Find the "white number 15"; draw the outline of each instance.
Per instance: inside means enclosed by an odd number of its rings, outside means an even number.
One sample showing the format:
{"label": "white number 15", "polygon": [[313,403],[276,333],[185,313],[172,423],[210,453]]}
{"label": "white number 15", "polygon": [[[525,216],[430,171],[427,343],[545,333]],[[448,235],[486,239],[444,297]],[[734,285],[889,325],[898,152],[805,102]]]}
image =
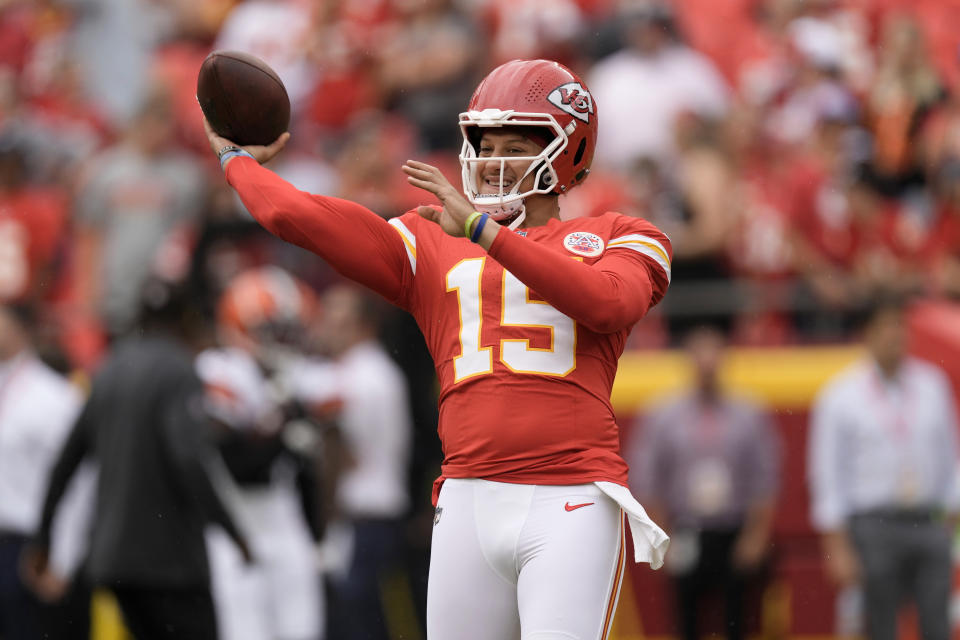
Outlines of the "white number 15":
{"label": "white number 15", "polygon": [[[500,360],[509,370],[520,373],[565,377],[575,369],[576,323],[545,302],[529,299],[529,288],[504,269],[502,283],[501,326],[531,327],[550,330],[550,348],[531,347],[529,339],[505,338],[500,340]],[[459,310],[461,355],[454,357],[455,383],[473,376],[489,373],[493,370],[492,350],[490,346],[482,347],[480,343],[482,316],[481,278],[486,257],[464,259],[446,273],[447,292],[456,291]]]}

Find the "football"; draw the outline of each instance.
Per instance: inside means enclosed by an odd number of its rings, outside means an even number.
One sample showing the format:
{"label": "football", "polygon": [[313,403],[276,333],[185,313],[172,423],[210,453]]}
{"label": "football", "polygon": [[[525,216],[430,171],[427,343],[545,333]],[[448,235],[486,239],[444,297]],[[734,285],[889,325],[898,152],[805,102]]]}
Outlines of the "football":
{"label": "football", "polygon": [[200,69],[197,82],[197,99],[204,114],[215,133],[240,145],[268,145],[288,129],[290,118],[290,100],[281,79],[264,61],[247,53],[235,51],[214,51],[207,56]]}

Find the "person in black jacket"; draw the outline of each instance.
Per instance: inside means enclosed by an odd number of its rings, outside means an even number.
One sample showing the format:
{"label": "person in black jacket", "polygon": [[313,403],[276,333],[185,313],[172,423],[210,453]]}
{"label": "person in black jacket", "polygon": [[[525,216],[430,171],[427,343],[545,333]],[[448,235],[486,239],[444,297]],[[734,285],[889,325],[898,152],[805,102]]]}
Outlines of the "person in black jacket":
{"label": "person in black jacket", "polygon": [[140,640],[159,638],[215,640],[217,632],[204,536],[206,522],[217,522],[239,546],[246,560],[250,558],[248,546],[215,488],[214,447],[208,440],[209,425],[202,398],[203,387],[194,370],[194,360],[185,331],[188,310],[185,293],[164,287],[148,296],[143,331],[119,340],[93,381],[92,391],[52,472],[35,546],[25,559],[29,574],[43,575],[52,519],[69,479],[87,455],[94,458],[99,468],[98,490],[86,568],[93,585],[109,588],[116,597],[129,630]]}

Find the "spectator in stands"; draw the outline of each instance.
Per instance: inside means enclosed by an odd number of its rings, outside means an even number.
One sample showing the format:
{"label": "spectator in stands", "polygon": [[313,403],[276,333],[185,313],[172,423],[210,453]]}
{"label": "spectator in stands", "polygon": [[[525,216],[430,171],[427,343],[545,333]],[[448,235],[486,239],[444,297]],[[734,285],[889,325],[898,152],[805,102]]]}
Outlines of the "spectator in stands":
{"label": "spectator in stands", "polygon": [[67,602],[60,601],[68,593],[70,573],[81,559],[85,531],[82,522],[81,494],[72,490],[70,508],[58,527],[58,537],[69,536],[70,552],[65,564],[55,561],[55,568],[44,581],[26,583],[21,579],[20,559],[23,548],[39,524],[49,473],[83,402],[79,390],[41,361],[33,350],[30,332],[32,321],[28,306],[0,303],[0,636],[7,640],[34,640],[45,637],[86,639],[89,626],[89,591],[80,587]]}
{"label": "spectator in stands", "polygon": [[[699,320],[706,319],[703,300],[732,300],[729,289],[724,286],[729,276],[729,263],[726,249],[737,213],[736,190],[729,188],[734,179],[733,164],[721,138],[721,128],[716,122],[691,114],[679,117],[675,124],[677,151],[672,173],[661,167],[658,172],[674,194],[672,207],[659,207],[645,217],[662,229],[670,237],[674,247],[671,274],[677,285],[671,296],[664,300],[664,310],[668,315],[671,334],[680,339]],[[711,314],[710,323],[729,326],[735,309],[727,308]],[[698,316],[690,316],[691,309],[696,309]]]}
{"label": "spectator in stands", "polygon": [[299,112],[314,85],[316,72],[308,59],[308,42],[312,28],[313,14],[309,4],[293,0],[246,0],[235,5],[224,20],[212,49],[239,50],[261,58],[274,69],[283,82],[289,96],[294,114]]}
{"label": "spectator in stands", "polygon": [[457,148],[461,140],[458,130],[448,125],[467,102],[475,83],[478,72],[478,39],[475,25],[449,0],[406,0],[395,3],[399,18],[380,43],[377,53],[380,85],[389,106],[414,123],[420,131],[422,144],[428,150]]}
{"label": "spectator in stands", "polygon": [[624,169],[645,156],[662,163],[672,160],[676,151],[674,137],[677,116],[689,111],[710,118],[718,118],[726,112],[729,88],[709,59],[684,44],[679,38],[670,8],[666,3],[654,2],[623,11],[620,16],[627,46],[595,64],[587,80],[596,101],[604,106],[604,126],[599,130],[597,156],[607,167]]}
{"label": "spectator in stands", "polygon": [[960,158],[950,158],[944,162],[937,172],[934,188],[937,199],[938,212],[929,234],[929,240],[925,248],[931,269],[930,274],[929,288],[932,293],[955,301],[960,300]]}
{"label": "spectator in stands", "polygon": [[25,300],[38,301],[49,296],[50,285],[55,279],[54,269],[55,259],[65,240],[68,212],[66,194],[58,187],[31,184],[27,145],[11,130],[6,130],[0,136],[0,256],[0,300]]}
{"label": "spectator in stands", "polygon": [[152,278],[145,292],[139,331],[117,343],[93,381],[92,391],[53,469],[34,546],[26,561],[35,580],[45,580],[52,522],[69,481],[85,457],[95,460],[99,470],[95,516],[86,568],[93,585],[113,591],[129,629],[138,640],[161,638],[198,640],[218,637],[203,529],[211,521],[225,529],[249,560],[249,548],[218,493],[212,465],[216,455],[209,440],[209,424],[202,400],[203,388],[194,370],[191,341],[196,335],[186,291]]}
{"label": "spectator in stands", "polygon": [[339,421],[347,454],[351,462],[339,477],[336,495],[337,510],[353,529],[353,552],[346,575],[332,579],[329,638],[359,638],[377,640],[389,638],[383,588],[391,570],[396,570],[402,556],[404,535],[403,522],[410,506],[407,478],[412,434],[407,386],[400,369],[376,341],[380,308],[368,294],[352,286],[338,285],[328,290],[322,298],[323,313],[319,336],[330,355],[337,360],[343,406]]}
{"label": "spectator in stands", "polygon": [[869,307],[864,315],[863,336],[868,355],[830,382],[818,396],[812,416],[808,463],[813,523],[821,533],[827,573],[839,587],[860,583],[863,589],[867,636],[872,640],[892,640],[897,637],[897,616],[904,601],[916,603],[921,636],[927,640],[945,640],[951,636],[948,613],[953,571],[951,556],[953,524],[958,505],[956,481],[958,468],[957,421],[951,386],[940,368],[907,356],[906,308],[901,300],[881,299]]}
{"label": "spectator in stands", "polygon": [[793,62],[777,94],[769,94],[771,113],[765,125],[771,137],[786,145],[804,145],[825,113],[842,113],[856,110],[857,101],[841,71],[849,53],[844,33],[828,20],[806,16],[790,22],[786,42],[794,53]]}
{"label": "spectator in stands", "polygon": [[173,130],[173,110],[168,96],[162,88],[158,88],[143,105],[121,141],[90,161],[76,200],[77,263],[80,297],[95,306],[108,334],[116,336],[128,331],[136,317],[140,292],[147,278],[157,249],[175,228],[193,225],[203,198],[203,174],[196,160],[169,146]]}
{"label": "spectator in stands", "polygon": [[577,57],[577,52],[581,47],[580,41],[587,23],[583,8],[574,0],[489,0],[478,4],[481,14],[477,19],[491,23],[491,32],[489,57],[495,65],[513,59],[551,59],[566,64]]}
{"label": "spectator in stands", "polygon": [[744,595],[769,553],[772,522],[779,481],[779,440],[767,413],[746,399],[733,396],[722,388],[718,373],[724,358],[725,338],[718,329],[704,325],[691,330],[685,343],[694,371],[694,387],[648,413],[628,460],[638,473],[634,475],[635,489],[653,518],[665,523],[672,540],[666,561],[674,580],[679,632],[685,640],[700,638],[704,598],[710,593],[723,593],[725,601],[725,635],[732,640],[746,637]]}
{"label": "spectator in stands", "polygon": [[67,0],[57,3],[72,9],[70,41],[72,58],[80,61],[85,93],[96,100],[96,105],[113,121],[122,126],[128,124],[135,116],[150,88],[150,67],[155,49],[167,38],[173,34],[176,23],[173,3],[160,3],[149,0]]}
{"label": "spectator in stands", "polygon": [[920,123],[946,95],[940,79],[926,53],[924,39],[915,18],[902,14],[889,14],[883,26],[882,39],[878,49],[879,66],[866,101],[868,124],[874,136],[875,146],[873,169],[891,195],[899,195],[907,189],[922,187],[921,147],[915,143]]}

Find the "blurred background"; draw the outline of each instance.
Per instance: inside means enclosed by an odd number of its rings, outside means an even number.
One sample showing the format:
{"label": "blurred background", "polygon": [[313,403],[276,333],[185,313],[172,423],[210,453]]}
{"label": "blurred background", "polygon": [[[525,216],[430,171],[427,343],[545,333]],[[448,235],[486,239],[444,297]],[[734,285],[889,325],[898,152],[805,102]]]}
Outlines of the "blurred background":
{"label": "blurred background", "polygon": [[[145,286],[157,278],[184,283],[213,343],[227,321],[217,302],[239,275],[266,265],[277,265],[320,298],[301,322],[295,347],[318,360],[337,360],[330,336],[344,307],[373,328],[404,378],[410,444],[394,448],[405,486],[392,508],[401,544],[389,579],[378,582],[390,638],[421,638],[431,519],[430,486],[442,458],[436,433],[436,396],[432,365],[412,320],[398,309],[323,296],[343,283],[320,259],[268,236],[246,213],[207,147],[195,95],[197,70],[213,49],[245,50],[266,60],[284,80],[293,104],[292,141],[271,168],[302,189],[358,201],[388,219],[424,202],[423,193],[407,185],[398,167],[409,157],[439,165],[459,185],[457,117],[483,74],[508,59],[546,57],[565,63],[585,79],[597,103],[601,133],[591,178],[560,201],[565,218],[615,211],[652,220],[674,241],[673,282],[665,300],[634,329],[613,395],[626,450],[636,447],[645,412],[660,396],[691,384],[695,368],[679,344],[690,329],[706,323],[721,329],[730,347],[718,372],[722,385],[751,394],[770,414],[781,443],[770,558],[757,592],[747,596],[752,631],[770,637],[827,637],[841,632],[856,606],[826,578],[805,479],[809,407],[825,381],[861,354],[855,313],[879,291],[910,296],[909,349],[943,368],[960,389],[960,2],[952,0],[313,0],[0,0],[0,301],[31,310],[32,343],[45,362],[83,388],[116,339],[134,329]],[[666,637],[675,633],[667,577],[637,565],[624,586],[615,637]],[[320,553],[317,571],[334,572],[346,553],[321,525],[312,529]],[[121,637],[103,600],[95,600],[95,637]],[[325,513],[330,523],[345,519],[344,499],[329,499]],[[332,462],[316,463],[330,476]]]}

